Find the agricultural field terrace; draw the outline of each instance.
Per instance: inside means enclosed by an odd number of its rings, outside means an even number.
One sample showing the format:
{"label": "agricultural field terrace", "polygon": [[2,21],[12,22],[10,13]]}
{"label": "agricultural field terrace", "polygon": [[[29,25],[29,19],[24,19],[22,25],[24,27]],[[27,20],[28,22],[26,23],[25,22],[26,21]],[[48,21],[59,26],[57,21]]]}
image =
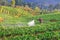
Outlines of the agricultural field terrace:
{"label": "agricultural field terrace", "polygon": [[[7,6],[0,6],[0,40],[60,40],[60,12],[58,11],[59,12],[55,12],[57,11],[46,14],[33,15],[33,13],[29,12],[32,10],[28,11],[26,11],[23,6],[23,9],[22,7],[18,8],[15,8]],[[35,20],[35,26],[28,26],[27,23],[32,20]],[[42,18],[43,22],[41,24],[38,19],[41,18]],[[33,10],[33,12],[34,12],[34,11]],[[35,14],[36,14],[36,13],[35,12]],[[18,24],[19,24],[19,25],[18,26]]]}

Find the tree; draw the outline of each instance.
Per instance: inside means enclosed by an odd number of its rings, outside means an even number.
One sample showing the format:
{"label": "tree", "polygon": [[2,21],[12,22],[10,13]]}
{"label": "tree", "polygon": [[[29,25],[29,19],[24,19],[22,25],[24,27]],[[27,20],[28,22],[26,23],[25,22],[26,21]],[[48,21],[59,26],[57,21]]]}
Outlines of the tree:
{"label": "tree", "polygon": [[11,2],[11,6],[14,7],[15,7],[15,0],[12,0]]}
{"label": "tree", "polygon": [[49,12],[50,11],[54,10],[54,7],[51,3],[48,8]]}
{"label": "tree", "polygon": [[35,15],[36,15],[40,14],[40,10],[41,11],[39,7],[35,7],[34,12],[35,10]]}
{"label": "tree", "polygon": [[24,6],[27,5],[32,8],[34,9],[36,7],[36,3],[32,2],[27,2],[24,0],[14,0],[16,1],[16,5]]}
{"label": "tree", "polygon": [[8,5],[8,0],[0,0],[0,5]]}
{"label": "tree", "polygon": [[39,13],[40,12],[40,8],[39,7],[35,7],[35,12]]}
{"label": "tree", "polygon": [[16,1],[16,5],[23,5],[24,4],[23,0],[14,0]]}
{"label": "tree", "polygon": [[59,3],[55,5],[54,9],[60,9],[60,4]]}

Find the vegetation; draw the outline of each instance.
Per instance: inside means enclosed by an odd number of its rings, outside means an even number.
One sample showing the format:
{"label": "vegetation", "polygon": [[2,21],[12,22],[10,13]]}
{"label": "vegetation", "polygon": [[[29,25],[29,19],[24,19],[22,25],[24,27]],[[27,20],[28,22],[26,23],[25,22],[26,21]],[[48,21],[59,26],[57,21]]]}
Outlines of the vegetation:
{"label": "vegetation", "polygon": [[[45,14],[43,13],[43,14],[33,15],[33,13],[30,12],[31,10],[28,11],[28,10],[23,9],[26,7],[21,7],[20,5],[19,8],[15,7],[13,9],[12,7],[8,7],[8,6],[2,6],[0,7],[0,38],[1,40],[60,40],[60,12],[59,11],[57,12],[57,11],[55,11],[51,13]],[[35,23],[37,25],[31,27],[27,26],[27,24],[30,20],[34,19],[36,23]],[[18,23],[23,22],[23,24],[26,24],[24,26],[21,27],[21,26],[19,26],[17,25],[15,26],[16,23],[18,24]],[[44,21],[43,23],[39,23],[39,21],[38,20],[39,18],[43,18]],[[56,19],[56,20],[59,20],[55,22],[50,22],[51,19]],[[39,9],[35,9],[38,10],[37,12],[39,12]],[[34,13],[35,11],[33,11]],[[12,24],[11,26],[10,24]],[[26,26],[25,26],[26,25]]]}
{"label": "vegetation", "polygon": [[15,0],[12,0],[11,2],[11,6],[14,7],[15,7]]}
{"label": "vegetation", "polygon": [[[10,6],[0,6],[0,40],[60,40],[60,12],[59,7],[60,9],[60,4],[56,4],[59,6],[57,7],[58,6],[49,5],[48,9],[42,9],[35,5],[34,9],[31,9],[33,8],[29,6],[32,6],[33,3],[23,3],[23,1],[21,0],[20,1],[18,0],[19,3],[16,2],[16,0],[12,0],[9,4],[7,2],[7,0],[3,1],[1,0],[0,3],[0,5],[7,5],[8,4]],[[31,27],[26,24],[30,21],[32,20],[35,20],[35,26],[31,26]],[[42,18],[43,19],[43,23],[40,23],[38,19],[39,19]],[[19,4],[21,6],[16,6],[15,4]],[[50,21],[53,20],[52,22]]]}

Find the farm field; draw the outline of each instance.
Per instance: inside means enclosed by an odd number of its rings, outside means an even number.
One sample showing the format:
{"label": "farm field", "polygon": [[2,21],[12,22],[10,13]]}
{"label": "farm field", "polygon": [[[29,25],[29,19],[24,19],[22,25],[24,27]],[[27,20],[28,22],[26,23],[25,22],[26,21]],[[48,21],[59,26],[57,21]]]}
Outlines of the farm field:
{"label": "farm field", "polygon": [[[3,40],[60,40],[60,12],[58,13],[59,12],[48,14],[35,15],[33,16],[30,12],[23,10],[25,9],[19,8],[21,9],[17,8],[15,8],[3,6],[1,7],[0,8],[0,39]],[[30,28],[27,24],[30,20],[31,22],[31,20],[35,20],[35,26],[32,26]],[[41,18],[43,19],[43,23],[41,23],[37,20],[40,18]],[[56,21],[52,22],[54,21],[50,22],[51,19],[54,20],[52,19],[56,20],[58,21]],[[15,27],[15,24],[24,24],[22,25],[16,25]],[[18,14],[20,15],[17,15]],[[13,24],[13,25],[12,26],[12,24]]]}

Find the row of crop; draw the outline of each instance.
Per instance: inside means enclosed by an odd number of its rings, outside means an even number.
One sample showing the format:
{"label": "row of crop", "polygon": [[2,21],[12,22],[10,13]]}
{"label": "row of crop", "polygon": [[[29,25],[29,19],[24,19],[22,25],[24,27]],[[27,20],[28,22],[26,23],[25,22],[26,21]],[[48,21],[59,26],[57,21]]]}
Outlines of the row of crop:
{"label": "row of crop", "polygon": [[9,15],[18,16],[22,16],[20,15],[25,16],[31,15],[29,12],[24,10],[25,9],[19,8],[14,8],[6,6],[1,6],[0,9],[0,13],[11,14]]}
{"label": "row of crop", "polygon": [[0,11],[0,13],[11,14],[12,15],[16,15],[18,13],[16,9],[11,7],[9,7],[1,6]]}
{"label": "row of crop", "polygon": [[[38,19],[42,18],[43,23],[47,23],[52,22],[50,23],[57,22],[60,24],[60,14],[45,14],[43,15],[38,15],[33,17],[31,17],[35,20],[36,24],[40,24],[39,20]],[[49,21],[52,20],[54,21]],[[55,20],[56,20],[56,21],[55,22]]]}
{"label": "row of crop", "polygon": [[35,19],[42,18],[47,21],[53,19],[60,20],[59,17],[60,19],[60,14],[45,14],[43,15],[39,15],[32,17]]}
{"label": "row of crop", "polygon": [[13,36],[8,37],[4,37],[4,40],[59,40],[60,38],[60,32],[50,32],[48,31],[42,34],[41,34],[33,35],[35,34],[31,35],[29,34],[21,36],[19,35],[13,37]]}
{"label": "row of crop", "polygon": [[43,33],[47,31],[56,31],[60,30],[60,24],[46,24],[44,25],[38,25],[34,27],[11,27],[13,28],[9,27],[0,27],[0,37],[7,36],[8,36],[11,35],[9,36],[14,35],[21,35],[28,34],[32,34]]}

